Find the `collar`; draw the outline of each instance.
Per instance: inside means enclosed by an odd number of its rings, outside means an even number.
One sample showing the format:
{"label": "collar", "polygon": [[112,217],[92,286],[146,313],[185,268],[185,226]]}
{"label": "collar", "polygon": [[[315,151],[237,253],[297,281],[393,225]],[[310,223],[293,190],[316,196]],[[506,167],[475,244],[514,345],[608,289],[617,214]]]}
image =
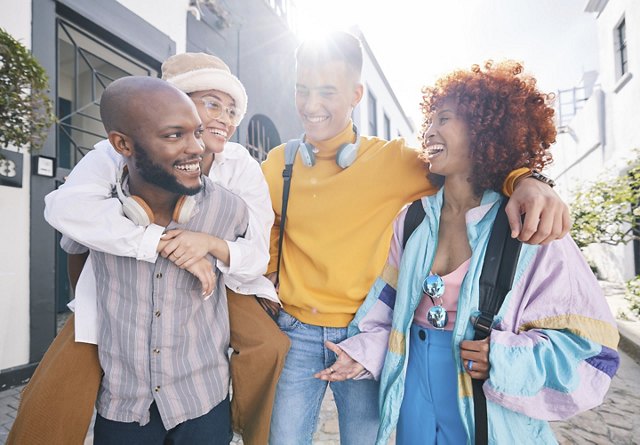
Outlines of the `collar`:
{"label": "collar", "polygon": [[[467,224],[472,224],[482,220],[487,213],[488,213],[495,203],[501,201],[502,195],[492,190],[485,190],[478,206],[468,210],[465,215],[465,220]],[[431,213],[439,216],[442,208],[444,197],[444,187],[441,187],[436,194],[422,198],[424,208],[431,207]]]}
{"label": "collar", "polygon": [[212,166],[220,165],[224,164],[227,160],[235,160],[239,159],[243,157],[243,151],[247,150],[240,144],[233,142],[227,142],[224,147],[223,151],[215,154],[214,159]]}
{"label": "collar", "polygon": [[[492,209],[497,209],[500,203],[503,198],[501,194],[491,190],[485,190],[479,206],[469,209],[465,215],[465,219],[469,241],[473,244],[477,238],[488,227],[490,228],[495,218],[495,211],[491,212]],[[444,187],[441,187],[436,194],[422,198],[423,204],[428,215],[432,215],[432,219],[428,218],[431,222],[434,233],[437,234],[439,222],[444,195]]]}
{"label": "collar", "polygon": [[467,225],[476,223],[484,218],[484,217],[490,210],[496,202],[500,203],[502,199],[500,194],[494,191],[490,190],[486,190],[483,194],[480,205],[471,209],[466,212],[465,218]]}
{"label": "collar", "polygon": [[317,142],[310,139],[305,140],[320,151],[316,155],[316,159],[331,159],[335,158],[337,152],[340,147],[345,144],[354,143],[356,138],[353,128],[353,124],[352,120],[349,120],[348,124],[342,131],[332,138],[327,140]]}

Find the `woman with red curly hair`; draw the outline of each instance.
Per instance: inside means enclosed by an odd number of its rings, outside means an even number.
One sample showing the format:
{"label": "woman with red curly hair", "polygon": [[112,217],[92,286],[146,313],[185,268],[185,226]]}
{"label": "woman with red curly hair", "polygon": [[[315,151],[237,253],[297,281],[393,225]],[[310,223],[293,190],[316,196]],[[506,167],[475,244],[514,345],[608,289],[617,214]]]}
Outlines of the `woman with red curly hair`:
{"label": "woman with red curly hair", "polygon": [[351,325],[352,336],[338,345],[327,344],[339,356],[335,364],[315,376],[332,382],[352,378],[380,379],[381,422],[376,443],[384,445],[397,425],[397,444],[449,444],[476,443],[471,379],[484,381],[483,390],[487,399],[488,443],[557,443],[547,421],[564,419],[601,403],[619,363],[617,329],[599,285],[572,239],[568,236],[544,246],[523,245],[515,270],[515,279],[486,340],[474,340],[473,320],[479,313],[479,282],[489,236],[504,196],[499,193],[507,174],[519,166],[542,169],[552,160],[548,150],[556,136],[550,97],[537,90],[535,79],[523,73],[521,64],[511,61],[454,72],[438,80],[433,87],[423,89],[423,158],[428,166],[431,181],[441,184],[438,194],[421,199],[426,216],[403,248],[405,210],[396,218],[388,262]]}

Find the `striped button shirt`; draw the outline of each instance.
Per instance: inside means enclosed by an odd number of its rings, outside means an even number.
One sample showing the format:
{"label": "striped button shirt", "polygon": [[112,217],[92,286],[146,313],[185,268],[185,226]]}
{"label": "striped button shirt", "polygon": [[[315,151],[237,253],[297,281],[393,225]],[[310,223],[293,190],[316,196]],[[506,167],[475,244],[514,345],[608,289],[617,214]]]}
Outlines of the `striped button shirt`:
{"label": "striped button shirt", "polygon": [[[91,251],[96,279],[98,300],[98,338],[100,363],[105,373],[98,396],[97,412],[107,419],[123,422],[137,422],[142,426],[149,422],[149,407],[155,400],[165,428],[168,430],[185,421],[205,414],[227,397],[229,382],[228,356],[229,334],[228,312],[225,288],[220,271],[216,269],[217,285],[214,294],[206,301],[201,297],[202,290],[199,282],[192,274],[175,266],[171,261],[159,257],[155,264],[96,251]],[[194,215],[185,225],[169,224],[168,229],[179,228],[196,232],[204,232],[223,239],[234,240],[246,231],[248,220],[246,206],[240,198],[204,177],[205,185],[202,191],[196,195],[197,207]]]}

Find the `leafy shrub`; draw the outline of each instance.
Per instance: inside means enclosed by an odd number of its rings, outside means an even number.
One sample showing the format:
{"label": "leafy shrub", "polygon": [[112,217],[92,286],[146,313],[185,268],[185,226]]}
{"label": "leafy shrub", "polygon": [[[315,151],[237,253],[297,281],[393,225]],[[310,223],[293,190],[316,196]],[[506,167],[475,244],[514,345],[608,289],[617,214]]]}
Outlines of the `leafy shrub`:
{"label": "leafy shrub", "polygon": [[626,283],[626,290],[625,297],[630,303],[629,308],[636,317],[640,316],[640,275],[634,278]]}
{"label": "leafy shrub", "polygon": [[576,192],[571,207],[571,215],[574,222],[570,233],[580,248],[595,243],[602,243],[612,245],[625,244],[640,237],[640,225],[638,221],[640,214],[640,157],[630,162],[628,173],[619,176],[604,178],[584,186]]}
{"label": "leafy shrub", "polygon": [[0,148],[5,148],[11,145],[18,147],[24,147],[30,145],[31,150],[38,150],[44,143],[49,128],[56,120],[53,110],[53,105],[48,95],[48,78],[45,71],[39,63],[27,49],[4,30],[0,27]]}

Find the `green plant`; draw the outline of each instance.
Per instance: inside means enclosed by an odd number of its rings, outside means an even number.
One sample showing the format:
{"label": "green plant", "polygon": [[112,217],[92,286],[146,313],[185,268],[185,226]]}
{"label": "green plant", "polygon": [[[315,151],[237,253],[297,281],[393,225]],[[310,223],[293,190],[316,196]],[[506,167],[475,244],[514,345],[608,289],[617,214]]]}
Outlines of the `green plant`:
{"label": "green plant", "polygon": [[612,245],[625,244],[635,239],[640,239],[640,225],[638,219],[640,215],[640,157],[636,157],[629,165],[628,173],[615,177],[604,178],[582,187],[576,192],[571,207],[571,215],[574,222],[570,233],[580,248],[595,243],[602,243]]}
{"label": "green plant", "polygon": [[640,316],[640,275],[634,278],[626,283],[626,288],[625,297],[630,303],[629,308],[635,316]]}
{"label": "green plant", "polygon": [[38,150],[44,143],[49,127],[57,120],[53,111],[53,105],[48,95],[48,78],[44,69],[28,50],[3,29],[0,27],[0,148],[5,148],[11,145],[22,147],[29,145],[32,151]]}

